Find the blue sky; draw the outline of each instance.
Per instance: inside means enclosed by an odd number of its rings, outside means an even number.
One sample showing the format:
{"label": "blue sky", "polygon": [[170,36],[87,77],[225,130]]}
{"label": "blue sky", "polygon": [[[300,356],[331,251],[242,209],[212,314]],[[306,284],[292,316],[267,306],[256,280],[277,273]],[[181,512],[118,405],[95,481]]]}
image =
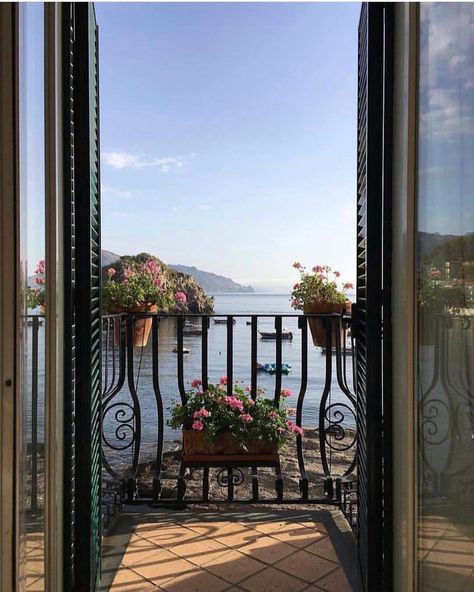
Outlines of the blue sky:
{"label": "blue sky", "polygon": [[341,271],[345,280],[354,281],[355,228],[357,59],[357,27],[360,4],[256,3],[135,4],[96,3],[100,33],[103,248],[125,255],[148,250],[168,263],[181,263],[222,274],[264,290],[287,291],[297,278],[291,264],[296,260],[308,265],[328,264]]}

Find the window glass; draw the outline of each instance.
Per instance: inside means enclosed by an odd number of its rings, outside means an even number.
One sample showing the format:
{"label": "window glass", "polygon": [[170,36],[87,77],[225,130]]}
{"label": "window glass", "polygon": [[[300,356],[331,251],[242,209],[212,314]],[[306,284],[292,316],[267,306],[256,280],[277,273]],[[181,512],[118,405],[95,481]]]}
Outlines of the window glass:
{"label": "window glass", "polygon": [[20,5],[19,63],[20,107],[19,125],[20,191],[20,284],[18,292],[20,296],[20,361],[21,365],[19,415],[19,486],[19,551],[20,590],[44,591],[44,555],[45,459],[45,309],[46,269],[45,254],[45,180],[44,75],[44,4],[25,3]]}
{"label": "window glass", "polygon": [[417,378],[419,443],[418,472],[419,509],[418,514],[418,532],[419,590],[453,592],[474,590],[474,278],[474,5],[467,3],[420,3],[419,74],[417,262],[418,282],[418,319]]}

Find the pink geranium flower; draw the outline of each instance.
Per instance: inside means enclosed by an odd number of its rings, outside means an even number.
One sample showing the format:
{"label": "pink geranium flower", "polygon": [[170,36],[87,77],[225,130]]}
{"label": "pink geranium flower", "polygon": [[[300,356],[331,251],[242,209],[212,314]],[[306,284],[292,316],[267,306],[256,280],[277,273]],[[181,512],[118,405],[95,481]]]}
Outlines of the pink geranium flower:
{"label": "pink geranium flower", "polygon": [[301,263],[299,262],[295,262],[294,264],[293,262],[293,267],[296,269],[301,269],[302,267]]}
{"label": "pink geranium flower", "polygon": [[293,393],[292,392],[290,389],[282,389],[281,394],[282,397],[285,398],[291,397]]}
{"label": "pink geranium flower", "polygon": [[248,400],[248,404],[252,406],[255,406],[255,401],[253,399],[249,398]]}
{"label": "pink geranium flower", "polygon": [[286,424],[287,424],[288,429],[293,433],[298,434],[296,435],[303,436],[304,434],[304,430],[295,424],[290,420],[287,420]]}
{"label": "pink geranium flower", "polygon": [[253,417],[250,414],[246,413],[240,416],[243,421],[247,422],[251,422],[253,421]]}
{"label": "pink geranium flower", "polygon": [[116,274],[116,270],[112,267],[107,270],[108,277],[110,278],[114,275]]}
{"label": "pink geranium flower", "polygon": [[191,383],[191,386],[194,388],[198,388],[202,385],[202,381],[198,379],[193,379]]}
{"label": "pink geranium flower", "polygon": [[192,425],[192,429],[195,430],[199,431],[203,430],[204,426],[204,424],[199,420],[195,420]]}
{"label": "pink geranium flower", "polygon": [[228,396],[224,398],[228,406],[232,408],[237,410],[242,411],[244,406],[242,401],[241,401],[237,398],[234,396]]}
{"label": "pink geranium flower", "polygon": [[133,271],[132,269],[127,267],[123,270],[123,274],[124,278],[128,279],[129,278],[133,275]]}
{"label": "pink geranium flower", "polygon": [[210,413],[208,409],[207,411],[204,407],[197,411],[193,414],[193,418],[196,419],[204,417],[209,417],[210,415]]}
{"label": "pink geranium flower", "polygon": [[220,377],[219,382],[220,385],[227,385],[228,379],[226,378],[228,377],[224,375]]}
{"label": "pink geranium flower", "polygon": [[268,414],[268,418],[272,420],[274,420],[278,419],[278,413],[274,411],[270,411]]}
{"label": "pink geranium flower", "polygon": [[180,303],[182,304],[186,303],[187,299],[187,297],[185,293],[181,291],[179,291],[175,293],[175,300]]}
{"label": "pink geranium flower", "polygon": [[348,282],[343,284],[343,288],[344,290],[353,289],[354,287],[353,283]]}

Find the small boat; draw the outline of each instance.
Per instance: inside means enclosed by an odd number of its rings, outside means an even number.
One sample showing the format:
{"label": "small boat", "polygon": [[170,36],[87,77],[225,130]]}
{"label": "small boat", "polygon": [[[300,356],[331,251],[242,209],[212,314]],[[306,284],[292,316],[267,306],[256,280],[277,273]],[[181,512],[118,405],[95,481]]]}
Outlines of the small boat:
{"label": "small boat", "polygon": [[[182,353],[185,354],[189,354],[190,352],[190,350],[186,348],[182,348]],[[176,346],[172,348],[172,352],[174,353],[178,353],[179,351],[178,347]]]}
{"label": "small boat", "polygon": [[[275,363],[271,363],[263,364],[257,363],[257,370],[264,371],[270,374],[275,374],[277,371],[277,366]],[[282,374],[288,375],[291,370],[292,366],[291,364],[283,363],[282,364],[281,368]]]}
{"label": "small boat", "polygon": [[184,322],[183,331],[183,335],[190,336],[198,335],[202,335],[202,326],[198,324],[193,324],[189,321]]}
{"label": "small boat", "polygon": [[[214,318],[214,323],[217,324],[226,325],[227,323],[227,319],[220,319]],[[236,323],[236,319],[235,318],[232,321],[234,325]]]}
{"label": "small boat", "polygon": [[[346,347],[345,349],[341,347],[341,354],[344,355],[352,355],[353,353],[353,348],[351,347]],[[324,356],[327,352],[328,348],[324,347],[320,347],[320,353]],[[331,349],[331,353],[332,355],[336,355],[337,351],[335,346],[334,345]]]}
{"label": "small boat", "polygon": [[[262,340],[263,339],[271,339],[276,340],[277,338],[277,334],[275,331],[271,332],[265,332],[259,331]],[[293,334],[292,332],[287,330],[283,330],[281,336],[282,339],[287,340],[292,340],[293,338]]]}

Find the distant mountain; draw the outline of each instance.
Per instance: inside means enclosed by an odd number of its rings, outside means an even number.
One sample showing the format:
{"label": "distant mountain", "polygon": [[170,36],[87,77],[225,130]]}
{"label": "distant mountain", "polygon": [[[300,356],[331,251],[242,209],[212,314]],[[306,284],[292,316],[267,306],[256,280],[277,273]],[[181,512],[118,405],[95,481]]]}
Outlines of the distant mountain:
{"label": "distant mountain", "polygon": [[106,250],[102,250],[101,253],[101,261],[102,267],[109,266],[111,265],[120,259],[120,256],[112,252]]}
{"label": "distant mountain", "polygon": [[168,267],[178,272],[194,277],[207,293],[254,293],[254,288],[251,286],[246,286],[236,283],[232,279],[209,272],[203,271],[193,267],[176,264],[168,264]]}
{"label": "distant mountain", "polygon": [[[236,283],[232,279],[209,272],[200,270],[195,267],[186,266],[177,264],[172,265],[167,266],[177,272],[193,277],[199,283],[206,293],[255,293],[253,286],[246,286]],[[102,250],[102,267],[113,265],[120,259],[120,255],[114,253],[106,250]]]}

